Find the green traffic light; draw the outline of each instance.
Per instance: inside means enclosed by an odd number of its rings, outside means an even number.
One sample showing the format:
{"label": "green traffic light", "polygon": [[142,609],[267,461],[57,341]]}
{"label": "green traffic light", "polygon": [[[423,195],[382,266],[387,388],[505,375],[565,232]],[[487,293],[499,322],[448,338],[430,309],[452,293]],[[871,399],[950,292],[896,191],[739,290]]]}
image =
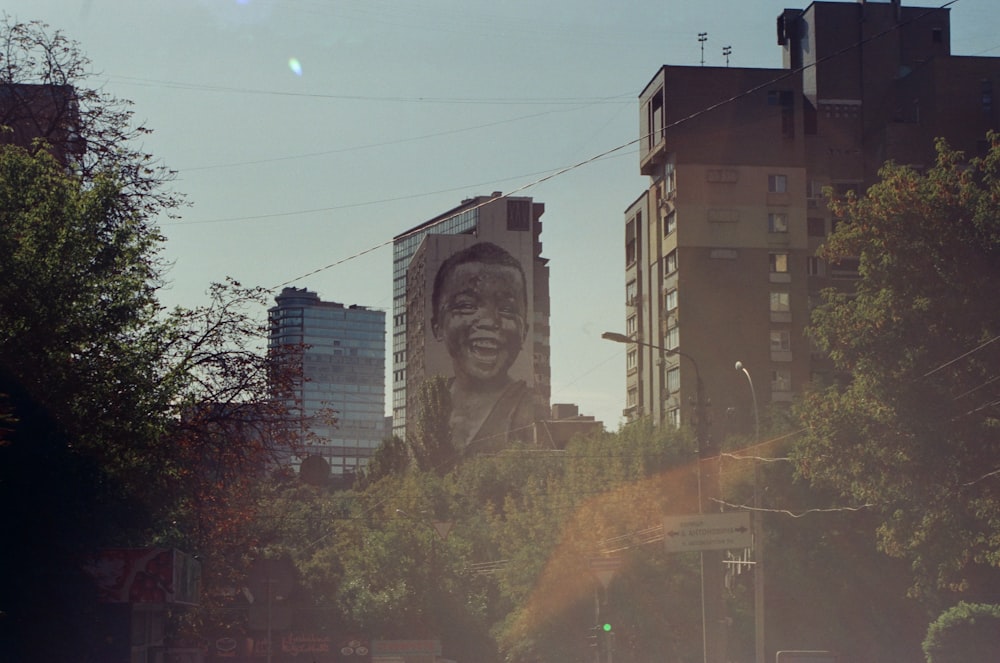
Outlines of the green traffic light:
{"label": "green traffic light", "polygon": [[611,632],[612,628],[611,624],[605,622],[602,626],[602,630],[606,632]]}

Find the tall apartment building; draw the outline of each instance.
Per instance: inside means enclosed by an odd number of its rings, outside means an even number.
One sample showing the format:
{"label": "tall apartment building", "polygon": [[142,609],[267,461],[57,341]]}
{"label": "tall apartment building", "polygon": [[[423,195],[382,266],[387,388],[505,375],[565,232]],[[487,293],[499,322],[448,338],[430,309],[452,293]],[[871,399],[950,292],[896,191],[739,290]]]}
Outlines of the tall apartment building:
{"label": "tall apartment building", "polygon": [[[305,289],[285,288],[276,297],[276,306],[269,309],[269,347],[273,349],[291,346],[302,346],[302,380],[296,384],[296,398],[300,401],[303,436],[307,441],[306,454],[321,456],[329,463],[334,476],[348,474],[365,465],[385,436],[385,312],[356,305],[346,306],[336,302],[321,300],[317,293]],[[292,465],[297,466],[302,458],[291,458]]]}
{"label": "tall apartment building", "polygon": [[[407,274],[414,256],[423,245],[422,255],[433,253],[435,267],[446,254],[477,242],[490,242],[505,248],[522,264],[528,294],[528,336],[521,351],[519,377],[535,390],[541,409],[547,410],[550,398],[549,287],[547,259],[542,257],[541,233],[544,204],[535,202],[529,197],[505,197],[498,191],[489,196],[480,196],[462,201],[460,205],[394,237],[393,269],[393,433],[403,439],[406,429],[408,388],[411,393],[428,370],[425,352],[432,343],[425,336],[431,333],[429,321],[423,319],[410,321],[407,314],[407,298],[413,288],[426,288],[426,281],[408,283]],[[421,342],[418,375],[410,375],[408,369],[408,343]],[[414,336],[414,330],[407,328],[415,325],[424,330],[424,335]],[[451,240],[440,240],[437,236],[457,236]],[[432,368],[440,363],[430,362]]]}
{"label": "tall apartment building", "polygon": [[[993,90],[1000,77],[999,58],[953,56],[950,49],[949,9],[904,7],[898,2],[860,2],[813,2],[805,10],[787,9],[777,17],[777,42],[783,53],[783,69],[662,66],[640,95],[640,172],[649,177],[649,188],[625,210],[626,284],[625,333],[641,342],[627,345],[626,418],[652,417],[656,422],[686,423],[700,370],[715,436],[752,427],[752,398],[746,378],[733,367],[739,360],[752,377],[759,406],[789,401],[812,379],[828,379],[829,363],[814,352],[803,333],[822,287],[851,287],[857,263],[825,264],[814,254],[833,224],[822,190],[863,192],[877,180],[877,170],[887,159],[921,168],[933,164],[935,138],[941,136],[971,156],[986,150],[986,132],[1000,125]],[[664,352],[650,345],[679,351],[698,362]]]}

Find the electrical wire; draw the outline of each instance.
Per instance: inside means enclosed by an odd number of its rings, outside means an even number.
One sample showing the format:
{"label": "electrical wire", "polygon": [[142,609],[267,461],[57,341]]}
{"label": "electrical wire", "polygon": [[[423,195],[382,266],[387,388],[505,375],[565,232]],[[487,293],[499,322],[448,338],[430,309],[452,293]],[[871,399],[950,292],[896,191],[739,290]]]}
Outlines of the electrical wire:
{"label": "electrical wire", "polygon": [[[946,8],[960,0],[950,0],[939,6],[932,8],[904,22],[898,23],[866,38],[842,48],[812,63],[788,70],[776,77],[698,110],[663,127],[660,131],[672,129],[767,88],[798,74],[893,32],[908,24],[915,22],[926,16]],[[572,171],[591,164],[629,147],[640,144],[651,136],[653,132],[611,148],[594,156],[558,169],[547,175],[527,183],[509,192],[492,197],[474,206],[462,209],[451,216],[438,220],[442,223],[461,214],[479,209],[498,200],[510,197]],[[285,282],[274,288],[275,289],[294,283],[345,262],[348,258],[314,270]],[[420,231],[419,226],[395,238],[403,239]],[[363,253],[391,244],[395,240],[388,240]]]}

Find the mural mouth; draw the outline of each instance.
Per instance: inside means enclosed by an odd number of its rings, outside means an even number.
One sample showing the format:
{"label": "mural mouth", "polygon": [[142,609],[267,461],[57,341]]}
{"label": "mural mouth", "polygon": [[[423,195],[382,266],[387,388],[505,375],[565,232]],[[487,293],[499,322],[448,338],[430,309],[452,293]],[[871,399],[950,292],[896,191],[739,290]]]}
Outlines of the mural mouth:
{"label": "mural mouth", "polygon": [[500,345],[498,341],[493,339],[473,339],[469,345],[471,353],[474,357],[483,360],[492,360],[496,358],[500,350]]}

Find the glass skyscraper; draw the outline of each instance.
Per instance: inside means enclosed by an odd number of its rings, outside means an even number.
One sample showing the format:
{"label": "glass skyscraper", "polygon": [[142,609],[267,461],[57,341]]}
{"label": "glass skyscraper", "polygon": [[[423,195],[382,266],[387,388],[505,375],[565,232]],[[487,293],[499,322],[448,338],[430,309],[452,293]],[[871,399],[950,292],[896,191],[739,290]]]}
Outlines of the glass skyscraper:
{"label": "glass skyscraper", "polygon": [[[276,298],[277,305],[269,309],[269,348],[301,346],[302,378],[296,385],[296,397],[299,401],[305,455],[319,455],[329,462],[333,477],[349,474],[364,466],[386,435],[385,422],[385,311],[321,300],[317,293],[305,289],[285,288]],[[296,468],[303,458],[293,456],[291,462]]]}

